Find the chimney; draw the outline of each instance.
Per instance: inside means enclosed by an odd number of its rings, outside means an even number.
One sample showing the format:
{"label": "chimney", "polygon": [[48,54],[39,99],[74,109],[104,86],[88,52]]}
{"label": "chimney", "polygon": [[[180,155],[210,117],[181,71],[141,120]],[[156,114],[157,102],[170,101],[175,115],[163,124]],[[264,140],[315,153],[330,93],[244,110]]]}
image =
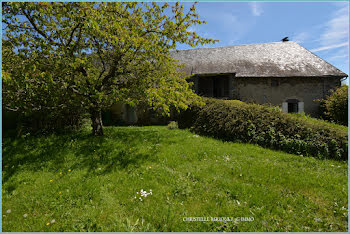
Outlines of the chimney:
{"label": "chimney", "polygon": [[285,37],[280,41],[285,42],[289,41],[288,37]]}

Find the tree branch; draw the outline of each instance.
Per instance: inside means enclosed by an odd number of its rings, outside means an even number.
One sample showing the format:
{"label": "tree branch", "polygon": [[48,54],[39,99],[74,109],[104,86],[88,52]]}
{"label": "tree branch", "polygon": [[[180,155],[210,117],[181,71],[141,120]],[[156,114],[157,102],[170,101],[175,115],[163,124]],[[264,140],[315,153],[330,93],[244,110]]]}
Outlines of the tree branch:
{"label": "tree branch", "polygon": [[72,42],[75,30],[79,29],[77,28],[81,25],[80,21],[73,29],[71,32],[70,37],[66,45],[68,47],[70,44]]}
{"label": "tree branch", "polygon": [[[101,71],[98,79],[100,79],[105,71],[106,71],[106,68],[105,63],[102,57],[102,53],[100,45],[96,39],[95,36],[93,39],[97,48],[97,53],[100,59],[103,66],[103,70]],[[101,88],[100,86],[99,88]]]}
{"label": "tree branch", "polygon": [[23,13],[26,17],[35,30],[37,32],[41,35],[46,39],[49,40],[50,43],[57,46],[60,46],[60,44],[51,39],[48,35],[44,34],[46,33],[44,32],[39,28],[38,27],[35,23],[34,19],[24,10],[23,9]]}
{"label": "tree branch", "polygon": [[82,30],[83,29],[79,28],[79,32],[78,37],[75,43],[70,52],[71,54],[72,57],[74,52],[74,51],[76,48],[81,39],[82,34]]}

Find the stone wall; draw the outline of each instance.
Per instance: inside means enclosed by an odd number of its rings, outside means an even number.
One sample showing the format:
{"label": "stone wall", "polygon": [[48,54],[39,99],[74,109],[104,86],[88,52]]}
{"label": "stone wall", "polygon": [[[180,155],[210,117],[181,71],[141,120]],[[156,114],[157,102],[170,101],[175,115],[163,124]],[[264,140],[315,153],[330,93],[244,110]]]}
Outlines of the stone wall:
{"label": "stone wall", "polygon": [[240,78],[234,77],[231,81],[231,85],[230,89],[232,94],[231,98],[241,100],[245,102],[253,102],[259,104],[270,103],[282,107],[282,103],[289,99],[296,99],[303,103],[304,107],[304,112],[313,116],[318,116],[318,111],[319,103],[314,100],[326,98],[332,88],[338,87],[341,85],[340,78],[273,78]]}
{"label": "stone wall", "polygon": [[[265,78],[238,78],[228,74],[229,80],[225,85],[228,83],[229,87],[228,93],[230,99],[237,99],[246,102],[251,102],[259,104],[271,103],[272,105],[279,106],[285,111],[288,110],[288,105],[287,100],[298,100],[298,109],[317,118],[318,114],[319,102],[314,100],[325,98],[329,94],[331,89],[341,85],[340,78]],[[143,108],[132,107],[119,103],[112,106],[110,110],[110,117],[113,123],[118,124],[129,124],[144,123],[153,124],[162,122],[165,123],[166,119],[155,117],[155,114]],[[209,80],[213,78],[221,79],[216,76],[211,77],[207,76],[204,78],[209,85],[203,87],[206,88],[210,91],[206,96],[213,96],[213,92],[209,89],[212,82]],[[194,83],[192,87],[198,94],[199,84],[198,80],[204,77],[194,77],[190,80]],[[224,82],[217,82],[222,86]]]}

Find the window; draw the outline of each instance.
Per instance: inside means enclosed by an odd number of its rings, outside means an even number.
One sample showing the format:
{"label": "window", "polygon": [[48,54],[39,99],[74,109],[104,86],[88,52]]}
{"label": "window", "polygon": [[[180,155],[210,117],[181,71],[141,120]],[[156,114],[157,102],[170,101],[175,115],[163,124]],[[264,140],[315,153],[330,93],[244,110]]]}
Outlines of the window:
{"label": "window", "polygon": [[208,97],[223,98],[229,97],[229,83],[230,77],[225,75],[215,75],[213,76],[206,76],[198,77],[198,94],[204,96]]}
{"label": "window", "polygon": [[295,99],[289,99],[282,103],[282,111],[286,113],[299,113],[304,112],[304,102],[300,102],[299,100]]}
{"label": "window", "polygon": [[213,96],[217,98],[224,97],[228,97],[229,95],[229,78],[227,77],[222,77],[218,76],[220,77],[213,78]]}
{"label": "window", "polygon": [[213,80],[208,77],[199,77],[198,80],[198,91],[197,93],[202,96],[211,97],[213,96]]}
{"label": "window", "polygon": [[298,113],[298,103],[288,103],[288,113]]}

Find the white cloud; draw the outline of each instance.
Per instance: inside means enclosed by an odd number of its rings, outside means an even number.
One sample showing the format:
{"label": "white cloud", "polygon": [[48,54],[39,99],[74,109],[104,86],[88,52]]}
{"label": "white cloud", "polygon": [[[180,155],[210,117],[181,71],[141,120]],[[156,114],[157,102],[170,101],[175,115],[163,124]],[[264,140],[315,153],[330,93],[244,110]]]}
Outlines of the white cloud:
{"label": "white cloud", "polygon": [[326,50],[338,48],[347,46],[349,45],[348,42],[343,43],[335,44],[334,44],[326,46],[321,47],[314,49],[309,50],[312,52],[317,52]]}
{"label": "white cloud", "polygon": [[[209,7],[201,9],[200,15],[209,23],[204,26],[200,25],[198,28],[202,29],[208,28],[212,28],[211,34],[211,38],[216,39],[220,39],[220,42],[215,44],[214,46],[223,46],[232,45],[236,43],[241,38],[251,29],[255,22],[255,17],[249,17],[245,14],[241,15],[236,12],[232,9],[232,4],[223,3],[215,5],[217,11],[221,13],[213,14],[213,9]],[[201,30],[196,30],[196,32],[201,32]],[[205,5],[210,6],[210,4],[208,3]]]}
{"label": "white cloud", "polygon": [[348,73],[349,59],[349,2],[332,2],[329,12],[328,19],[324,23],[319,25],[315,25],[309,28],[305,31],[301,31],[297,32],[291,38],[295,41],[302,44],[306,48],[315,48],[310,50],[310,51],[315,53],[319,56],[332,64],[346,73]]}
{"label": "white cloud", "polygon": [[340,59],[344,60],[345,58],[345,61],[348,61],[348,55],[346,54],[341,54],[339,55],[335,55],[329,58],[328,60],[331,61],[335,61]]}
{"label": "white cloud", "polygon": [[321,29],[324,29],[319,37],[319,44],[318,48],[313,49],[310,51],[315,52],[322,57],[333,64],[340,69],[348,73],[349,55],[349,2],[338,3],[334,5],[338,8],[333,12],[332,12],[329,19],[326,23],[322,25]]}
{"label": "white cloud", "polygon": [[337,48],[337,46],[336,45],[344,44],[342,43],[348,42],[349,38],[349,17],[348,4],[344,5],[340,5],[341,7],[335,12],[334,13],[331,18],[325,25],[325,30],[321,36],[320,39],[320,44],[324,47],[330,47]]}
{"label": "white cloud", "polygon": [[299,33],[294,36],[293,36],[292,40],[298,43],[302,43],[309,39],[310,38],[310,34],[307,32],[302,32],[300,33]]}
{"label": "white cloud", "polygon": [[249,4],[251,8],[252,14],[255,16],[260,16],[263,12],[263,10],[261,6],[261,3],[255,2],[250,2]]}
{"label": "white cloud", "polygon": [[[261,7],[261,3],[252,3],[244,4],[248,12],[242,12],[241,8],[235,7],[238,3],[231,2],[225,3],[203,2],[199,2],[198,5],[197,12],[203,20],[207,21],[207,25],[198,25],[190,27],[189,31],[193,32],[194,31],[203,36],[205,32],[209,32],[208,37],[215,39],[219,39],[221,41],[213,45],[216,46],[225,46],[242,43],[239,41],[248,33],[249,33],[259,19],[258,17],[251,17],[251,14],[259,15],[263,14]],[[211,44],[206,46],[212,46]]]}

